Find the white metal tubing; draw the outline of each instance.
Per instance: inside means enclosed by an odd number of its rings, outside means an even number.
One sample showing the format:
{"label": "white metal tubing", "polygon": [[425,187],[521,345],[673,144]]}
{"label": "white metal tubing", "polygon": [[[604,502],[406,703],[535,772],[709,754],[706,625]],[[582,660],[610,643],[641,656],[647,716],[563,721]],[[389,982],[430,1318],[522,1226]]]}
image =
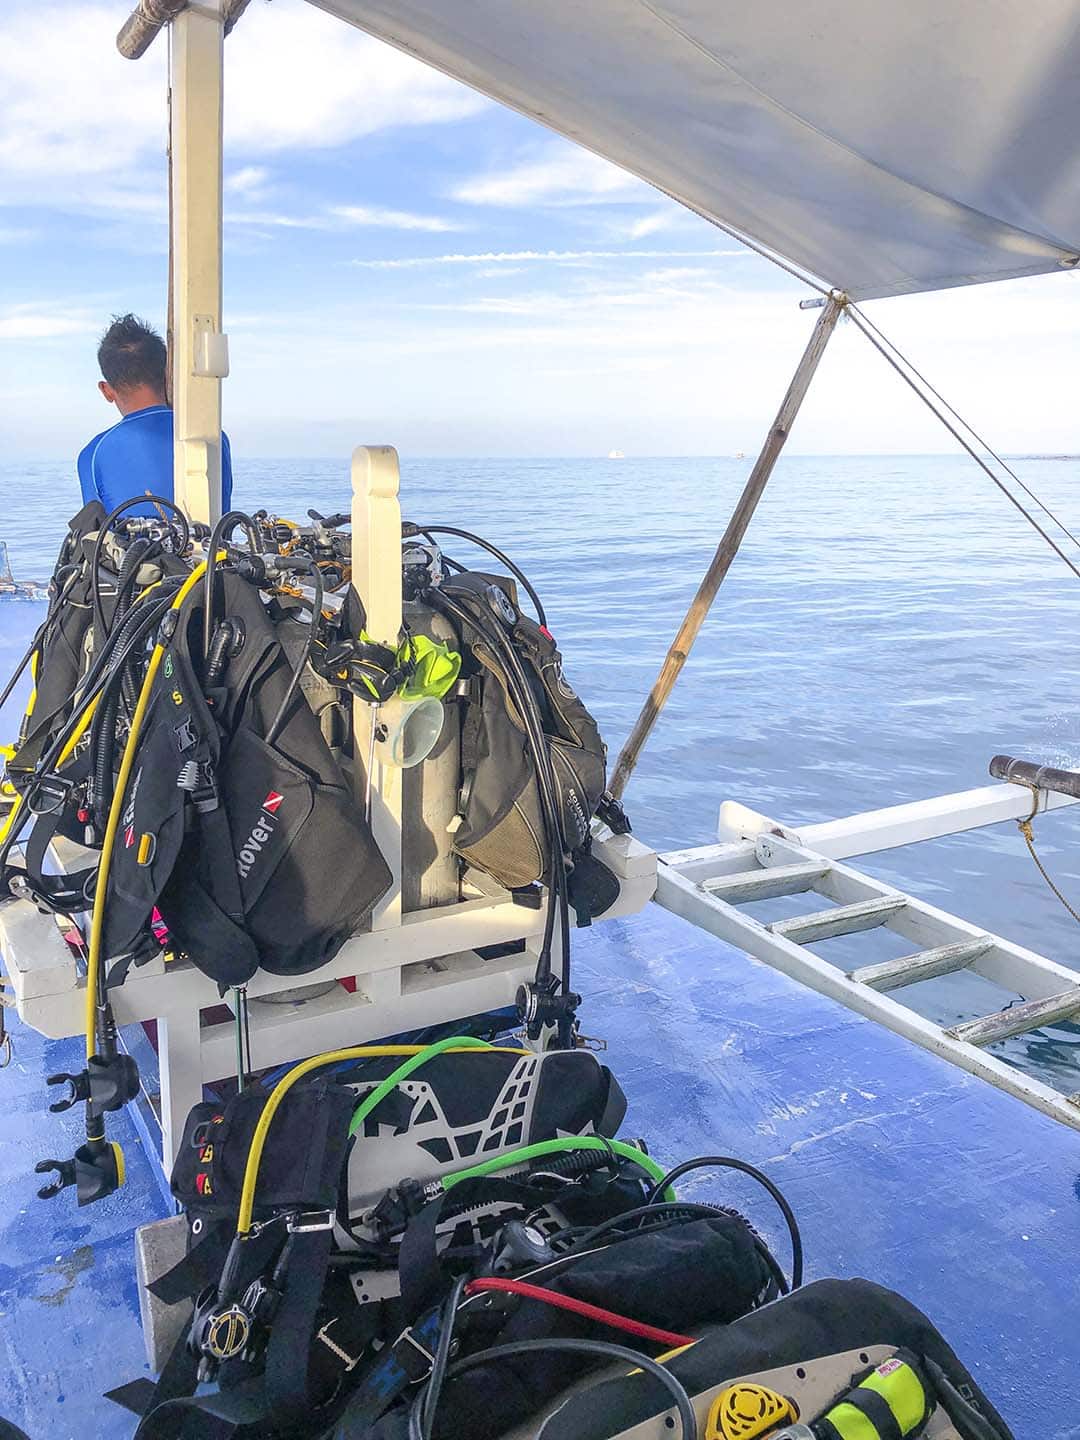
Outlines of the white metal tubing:
{"label": "white metal tubing", "polygon": [[[720,808],[718,831],[721,841],[756,838],[760,834],[779,834],[819,854],[836,860],[881,851],[1007,821],[1022,819],[1032,811],[1033,794],[1026,786],[996,784],[805,826],[795,826],[775,821],[736,802],[724,801]],[[1075,798],[1040,790],[1038,797],[1038,813],[1080,803]],[[694,852],[679,852],[688,856]]]}
{"label": "white metal tubing", "polygon": [[221,328],[222,306],[222,208],[223,0],[201,0],[200,5],[187,7],[172,23],[171,106],[170,147],[173,191],[171,248],[173,309],[171,342],[174,420],[174,497],[190,518],[212,524],[221,514],[221,375],[227,372]]}

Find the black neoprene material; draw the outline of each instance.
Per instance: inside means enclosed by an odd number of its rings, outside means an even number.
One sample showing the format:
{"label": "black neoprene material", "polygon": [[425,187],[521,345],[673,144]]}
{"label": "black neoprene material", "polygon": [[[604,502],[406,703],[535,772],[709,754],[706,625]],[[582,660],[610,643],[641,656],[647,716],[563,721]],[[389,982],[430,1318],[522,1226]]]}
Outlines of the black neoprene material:
{"label": "black neoprene material", "polygon": [[[292,1087],[283,1097],[269,1130],[260,1165],[255,1195],[256,1217],[286,1209],[335,1210],[355,1097],[349,1088],[318,1079]],[[236,1217],[251,1140],[268,1099],[268,1091],[250,1089],[239,1093],[223,1105],[205,1101],[190,1111],[172,1173],[171,1189],[179,1204],[198,1213]]]}
{"label": "black neoprene material", "polygon": [[[880,1345],[910,1350],[918,1357],[930,1357],[974,1402],[1001,1440],[1012,1440],[1011,1432],[971,1374],[924,1314],[898,1294],[863,1279],[817,1281],[704,1336],[692,1349],[670,1360],[670,1368],[692,1395],[716,1385],[725,1377],[751,1376],[778,1367]],[[608,1440],[611,1435],[640,1423],[667,1407],[667,1398],[648,1377],[630,1375],[599,1383],[567,1400],[540,1433],[542,1440]],[[396,1433],[388,1430],[386,1440]]]}
{"label": "black neoprene material", "polygon": [[[756,1249],[749,1227],[739,1217],[722,1214],[655,1232],[644,1232],[582,1258],[571,1268],[537,1284],[661,1328],[684,1331],[706,1323],[724,1323],[746,1313],[768,1281],[768,1272]],[[436,1440],[495,1440],[589,1368],[590,1360],[574,1354],[538,1353],[527,1358],[482,1365],[446,1383],[434,1432]],[[534,1300],[510,1301],[503,1312],[505,1319],[498,1325],[499,1310],[485,1314],[470,1333],[467,1306],[461,1313],[460,1335],[471,1349],[517,1341],[568,1338],[605,1339],[643,1349],[641,1342],[577,1315]],[[389,1413],[370,1433],[370,1440],[404,1440],[408,1429],[402,1413]],[[334,1432],[334,1440],[368,1440],[368,1432],[348,1408]],[[402,1246],[401,1265],[403,1288],[408,1274],[410,1229]]]}
{"label": "black neoprene material", "polygon": [[[329,961],[390,884],[390,872],[377,848],[362,809],[322,737],[319,722],[300,695],[288,709],[274,746],[263,738],[288,689],[293,671],[257,589],[228,571],[219,576],[222,612],[244,638],[209,706],[201,688],[201,613],[196,596],[185,609],[163,659],[125,801],[125,838],[113,854],[106,947],[110,954],[123,952],[157,905],[177,946],[222,986],[242,985],[259,967],[280,974],[305,973]],[[126,843],[128,835],[156,837],[150,862],[139,865],[139,845]],[[190,794],[176,785],[181,769],[196,771],[200,787]]]}

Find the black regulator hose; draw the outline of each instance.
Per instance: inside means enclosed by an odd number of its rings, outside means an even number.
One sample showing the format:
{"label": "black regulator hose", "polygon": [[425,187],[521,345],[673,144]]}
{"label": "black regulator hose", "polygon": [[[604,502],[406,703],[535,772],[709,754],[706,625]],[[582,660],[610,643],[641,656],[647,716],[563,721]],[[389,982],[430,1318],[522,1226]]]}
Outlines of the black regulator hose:
{"label": "black regulator hose", "polygon": [[285,721],[289,709],[300,686],[304,670],[309,662],[322,610],[324,595],[324,582],[317,564],[312,558],[310,568],[313,580],[314,596],[312,615],[305,643],[295,664],[285,693],[265,737],[266,745],[273,745]]}
{"label": "black regulator hose", "polygon": [[[485,1365],[500,1359],[551,1352],[584,1355],[618,1363],[648,1373],[667,1391],[679,1415],[683,1440],[698,1440],[698,1430],[694,1408],[686,1389],[676,1376],[655,1360],[629,1347],[596,1340],[582,1339],[534,1339],[502,1344],[478,1352],[456,1362],[446,1372],[446,1379],[452,1379],[480,1365]],[[428,1405],[425,1388],[420,1390],[413,1402],[419,1418],[423,1417],[424,1407],[433,1422],[438,1396]]]}
{"label": "black regulator hose", "polygon": [[[112,626],[121,625],[132,608],[134,592],[140,566],[152,557],[157,548],[154,542],[144,538],[138,538],[130,544],[124,558],[118,578],[116,604]],[[121,672],[121,689],[129,716],[137,702],[138,685],[129,665]]]}
{"label": "black regulator hose", "polygon": [[100,592],[100,567],[105,538],[119,517],[136,506],[147,504],[170,511],[179,522],[178,554],[183,554],[190,542],[190,525],[185,514],[173,500],[150,493],[128,499],[115,508],[103,521],[96,537],[91,558],[91,584],[93,607],[95,649],[107,632]]}
{"label": "black regulator hose", "polygon": [[486,551],[503,564],[518,581],[533,603],[540,625],[546,629],[546,616],[543,605],[536,591],[522,570],[501,550],[483,538],[463,529],[447,525],[424,525],[415,527],[418,531],[428,537],[435,534],[450,534],[464,539]]}
{"label": "black regulator hose", "polygon": [[32,659],[35,653],[55,619],[62,603],[67,597],[79,573],[73,567],[65,580],[63,586],[58,588],[51,598],[45,617],[35,633],[28,647],[20,659],[0,694],[0,709],[7,702],[20,676]]}
{"label": "black regulator hose", "polygon": [[[113,632],[81,683],[73,713],[36,766],[23,792],[26,809],[32,814],[31,801],[44,778],[53,773],[53,768],[77,728],[82,722],[89,704],[104,691],[117,679],[119,666],[126,662],[137,647],[171,607],[177,585],[171,585],[160,600],[141,606],[127,618],[133,629],[129,637],[125,626]],[[4,872],[11,850],[18,840],[23,828],[21,821],[10,829],[0,845],[0,876]]]}
{"label": "black regulator hose", "polygon": [[243,525],[252,554],[259,554],[259,539],[254,519],[244,511],[231,510],[220,517],[212,529],[208,543],[204,581],[203,649],[204,661],[209,655],[214,627],[214,583],[216,568],[216,556],[218,548],[238,525]]}
{"label": "black regulator hose", "polygon": [[98,830],[103,829],[111,802],[113,787],[113,765],[121,692],[128,701],[131,686],[138,687],[132,668],[139,645],[145,643],[146,617],[140,606],[127,613],[115,633],[117,638],[112,660],[102,683],[101,692],[91,725],[90,746],[93,807],[93,817]]}
{"label": "black regulator hose", "polygon": [[654,1185],[647,1196],[646,1204],[651,1205],[658,1201],[675,1182],[687,1173],[704,1168],[723,1168],[736,1170],[753,1178],[768,1191],[781,1211],[789,1232],[792,1250],[791,1290],[799,1288],[803,1280],[803,1244],[798,1224],[791,1206],[779,1188],[763,1172],[747,1162],[728,1156],[704,1156],[689,1160],[677,1166]]}

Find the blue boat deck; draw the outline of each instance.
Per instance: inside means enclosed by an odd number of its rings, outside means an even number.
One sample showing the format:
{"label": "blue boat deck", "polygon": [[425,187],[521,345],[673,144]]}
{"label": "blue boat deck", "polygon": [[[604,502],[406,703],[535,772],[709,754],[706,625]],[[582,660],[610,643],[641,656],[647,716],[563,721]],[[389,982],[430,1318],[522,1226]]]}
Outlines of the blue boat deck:
{"label": "blue boat deck", "polygon": [[[576,979],[585,997],[583,1029],[608,1040],[608,1058],[631,1100],[625,1134],[642,1135],[665,1163],[707,1153],[731,1153],[762,1166],[784,1190],[799,1216],[807,1252],[807,1277],[863,1275],[900,1290],[932,1317],[982,1383],[1021,1440],[1076,1440],[1080,1435],[1080,1293],[1075,1274],[1080,1244],[1080,1136],[652,906],[639,918],[597,926],[578,937]],[[34,1440],[108,1440],[132,1434],[132,1420],[100,1398],[103,1390],[145,1372],[133,1267],[132,1229],[166,1212],[151,1160],[128,1116],[117,1116],[112,1131],[128,1155],[128,1183],[117,1196],[79,1213],[68,1193],[49,1203],[35,1199],[37,1158],[68,1155],[80,1137],[81,1115],[47,1116],[44,1075],[80,1065],[78,1042],[51,1043],[13,1023],[16,1059],[0,1077],[5,1109],[0,1165],[2,1251],[0,1414],[23,1426]],[[681,1184],[681,1194],[737,1204],[764,1230],[783,1263],[787,1234],[768,1197],[744,1177],[702,1171]]]}

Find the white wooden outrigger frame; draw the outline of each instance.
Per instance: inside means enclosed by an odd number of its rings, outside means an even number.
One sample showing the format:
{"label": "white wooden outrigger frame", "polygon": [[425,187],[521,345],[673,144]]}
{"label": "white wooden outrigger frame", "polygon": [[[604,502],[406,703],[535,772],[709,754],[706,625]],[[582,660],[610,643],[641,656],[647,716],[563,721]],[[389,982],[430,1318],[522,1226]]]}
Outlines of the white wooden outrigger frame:
{"label": "white wooden outrigger frame", "polygon": [[[1065,795],[1000,784],[793,829],[730,800],[720,807],[719,844],[662,855],[656,902],[763,961],[1074,1128],[1080,1129],[1080,1093],[1067,1096],[987,1052],[987,1046],[1080,1014],[1080,975],[1034,952],[992,934],[840,862],[848,858],[917,843],[1078,803]],[[892,993],[913,983],[968,970],[1024,999],[997,1011],[945,1029],[894,998]],[[808,945],[885,926],[913,944],[911,954],[846,970],[808,949]],[[807,895],[808,905],[804,914],[764,923],[740,910],[739,905],[790,895]]]}
{"label": "white wooden outrigger frame", "polygon": [[[459,903],[406,914],[402,909],[402,771],[386,763],[378,745],[373,780],[373,829],[395,881],[372,918],[370,931],[354,936],[318,974],[287,978],[259,973],[249,982],[251,1055],[256,1069],[512,1005],[519,985],[533,978],[545,913],[520,906],[490,882]],[[175,497],[189,517],[211,523],[221,514],[221,381],[228,373],[228,345],[222,326],[222,115],[225,0],[204,0],[181,11],[171,22],[172,313]],[[222,1003],[216,985],[194,967],[158,958],[132,972],[111,997],[117,1025],[157,1020],[161,1085],[160,1112],[164,1166],[170,1170],[187,1113],[202,1097],[203,1083],[235,1072],[234,1022],[208,1024],[201,1013]],[[396,641],[402,619],[401,548],[398,456],[389,446],[359,446],[352,458],[353,579],[365,603],[370,633]],[[0,910],[0,946],[21,1019],[51,1039],[82,1034],[85,986],[58,928],[28,901],[18,900]],[[596,837],[597,852],[620,880],[620,895],[605,919],[642,910],[656,889],[656,855],[632,836]],[[366,754],[372,710],[356,702],[357,753]],[[288,997],[324,981],[355,979],[353,992],[340,985],[314,998]],[[498,959],[480,958],[476,948],[525,941],[525,949]],[[259,1004],[269,994],[282,1003]]]}

